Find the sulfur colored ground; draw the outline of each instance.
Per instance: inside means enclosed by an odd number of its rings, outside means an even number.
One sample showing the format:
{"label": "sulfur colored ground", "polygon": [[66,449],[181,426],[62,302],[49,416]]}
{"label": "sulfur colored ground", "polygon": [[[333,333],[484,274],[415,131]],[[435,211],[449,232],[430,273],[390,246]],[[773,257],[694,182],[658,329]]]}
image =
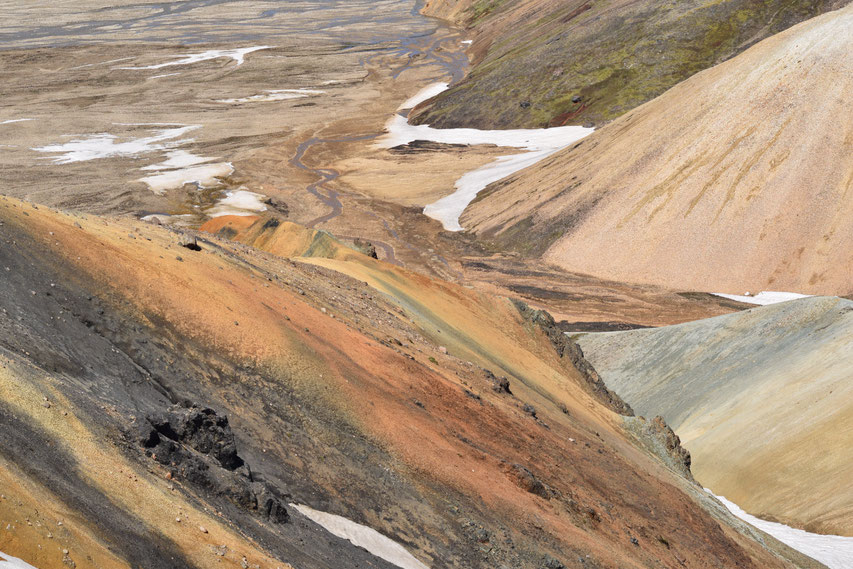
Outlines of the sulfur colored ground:
{"label": "sulfur colored ground", "polygon": [[[67,515],[76,565],[93,566],[86,556],[121,565],[158,565],[157,555],[173,555],[172,566],[218,566],[242,563],[306,567],[340,566],[340,559],[383,567],[292,512],[292,523],[274,525],[190,480],[174,477],[125,434],[139,419],[184,399],[212,408],[230,419],[239,452],[256,478],[288,495],[288,499],[368,525],[402,544],[429,566],[493,567],[497,562],[537,566],[547,553],[577,567],[579,557],[606,566],[739,564],[745,567],[806,566],[780,560],[721,514],[707,514],[697,502],[693,488],[628,439],[618,417],[592,397],[569,360],[559,358],[547,336],[508,300],[428,278],[348,250],[331,237],[286,224],[266,229],[311,257],[284,258],[239,243],[201,234],[197,252],[178,245],[182,237],[169,229],[132,220],[71,215],[6,199],[0,201],[0,237],[17,245],[2,250],[3,306],[4,402],[1,455],[10,477],[23,471],[32,496],[47,486],[59,495],[43,511],[45,526]],[[267,245],[278,242],[240,221],[233,233]],[[509,377],[512,394],[496,392],[484,368]],[[38,505],[21,498],[4,506],[19,520]],[[62,563],[61,553],[46,535],[33,545],[52,546],[50,563]],[[86,515],[109,499],[109,515]],[[547,490],[528,492],[535,479]]]}

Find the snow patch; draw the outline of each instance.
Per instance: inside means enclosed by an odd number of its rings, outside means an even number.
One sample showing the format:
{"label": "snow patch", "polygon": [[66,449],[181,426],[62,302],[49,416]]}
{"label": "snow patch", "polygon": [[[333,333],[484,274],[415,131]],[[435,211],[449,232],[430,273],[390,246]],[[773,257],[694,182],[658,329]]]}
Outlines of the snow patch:
{"label": "snow patch", "polygon": [[423,213],[428,216],[441,222],[447,231],[459,231],[464,230],[459,223],[459,218],[467,206],[476,198],[477,194],[490,184],[498,181],[516,172],[534,164],[560,149],[556,148],[500,157],[493,162],[465,174],[455,182],[455,192],[435,202],[424,207]]}
{"label": "snow patch", "polygon": [[183,150],[174,150],[167,153],[167,159],[159,164],[154,164],[140,168],[143,170],[150,171],[158,171],[172,169],[183,168],[209,162],[215,159],[211,158],[198,156]]}
{"label": "snow patch", "polygon": [[[387,133],[377,140],[376,145],[382,148],[390,148],[420,140],[451,144],[486,144],[524,149],[527,153],[501,157],[493,162],[464,175],[455,184],[455,192],[425,207],[424,214],[441,222],[447,231],[459,231],[463,229],[459,223],[459,217],[479,192],[487,186],[537,162],[591,134],[595,129],[576,126],[568,126],[543,129],[482,130],[468,128],[446,129],[436,129],[426,125],[409,125],[407,118],[397,114],[386,125]],[[400,108],[411,108],[446,89],[447,83],[437,83],[427,87],[402,104]]]}
{"label": "snow patch", "polygon": [[169,73],[157,75],[150,77],[149,79],[165,78],[166,77],[181,75],[181,73],[180,72],[177,72],[173,73]]}
{"label": "snow patch", "polygon": [[179,141],[173,140],[201,127],[195,125],[157,130],[151,136],[119,142],[117,136],[107,133],[101,133],[82,138],[75,139],[63,144],[53,144],[31,149],[38,152],[61,154],[52,161],[57,164],[66,164],[113,157],[136,157],[145,153],[170,149],[177,145],[185,143],[189,140]]}
{"label": "snow patch", "polygon": [[326,91],[307,89],[285,89],[281,90],[269,90],[262,94],[241,98],[217,100],[220,103],[230,103],[234,104],[277,101],[302,98],[308,97],[312,95],[317,95],[324,94]]}
{"label": "snow patch", "polygon": [[471,45],[473,42],[473,40],[462,40],[461,43],[463,45]]}
{"label": "snow patch", "polygon": [[175,215],[163,214],[151,214],[139,218],[143,221],[148,222],[155,222],[164,225],[170,225],[172,224],[179,225],[183,222],[192,220],[196,217],[191,214],[179,214]]}
{"label": "snow patch", "polygon": [[420,103],[433,97],[448,89],[449,85],[441,82],[432,84],[424,88],[416,94],[402,103],[398,108],[398,110],[409,109],[413,108]]}
{"label": "snow patch", "polygon": [[103,65],[104,65],[126,61],[133,59],[133,57],[125,57],[122,58],[100,62],[81,65],[69,68],[67,70],[74,70]]}
{"label": "snow patch", "polygon": [[767,305],[790,301],[802,298],[806,298],[812,296],[798,293],[786,292],[763,291],[755,295],[736,295],[720,293],[711,293],[713,295],[740,302],[758,305]]}
{"label": "snow patch", "polygon": [[161,173],[144,177],[137,180],[148,185],[152,192],[159,195],[170,189],[179,188],[188,183],[195,184],[202,188],[213,186],[219,183],[218,179],[230,175],[234,170],[232,163],[215,163],[193,166],[165,171]]}
{"label": "snow patch", "polygon": [[[52,161],[57,164],[67,164],[111,157],[124,157],[135,158],[143,154],[154,152],[167,152],[167,157],[163,162],[142,167],[141,170],[159,172],[136,180],[146,184],[152,192],[159,195],[170,189],[179,188],[188,183],[195,183],[201,188],[213,186],[219,183],[218,179],[230,175],[235,170],[230,162],[211,163],[215,158],[198,156],[175,147],[192,142],[194,139],[181,139],[183,135],[202,127],[198,125],[183,125],[178,127],[154,130],[152,136],[122,141],[115,135],[103,133],[72,140],[66,143],[33,148],[35,151],[61,154]],[[135,124],[123,126],[166,126],[150,124]]]}
{"label": "snow patch", "polygon": [[21,118],[19,119],[12,119],[1,121],[0,120],[0,125],[11,124],[23,122],[32,121],[36,119],[28,118]]}
{"label": "snow patch", "polygon": [[218,217],[228,215],[246,216],[255,214],[267,210],[266,205],[264,203],[265,195],[249,191],[243,188],[226,192],[226,197],[219,201],[216,205],[204,212],[210,217]]}
{"label": "snow patch", "polygon": [[35,567],[18,558],[9,555],[0,551],[0,569],[36,569]]}
{"label": "snow patch", "polygon": [[355,522],[343,517],[318,511],[304,505],[291,504],[292,507],[334,535],[347,540],[357,546],[365,549],[373,555],[398,566],[403,569],[428,569],[428,567],[413,556],[401,545],[373,529]]}
{"label": "snow patch", "polygon": [[[796,550],[824,564],[830,569],[850,569],[853,565],[853,537],[847,537],[831,535],[814,534],[778,523],[762,520],[743,511],[740,507],[721,496],[716,496],[733,515],[763,531]],[[713,494],[709,489],[705,490]]]}
{"label": "snow patch", "polygon": [[171,66],[189,65],[209,60],[221,58],[230,58],[234,60],[238,66],[243,64],[245,56],[250,53],[261,50],[272,49],[272,46],[256,46],[254,47],[219,50],[210,50],[199,53],[187,55],[179,59],[164,63],[155,65],[135,67],[121,67],[118,69],[127,70],[138,70],[159,69]]}

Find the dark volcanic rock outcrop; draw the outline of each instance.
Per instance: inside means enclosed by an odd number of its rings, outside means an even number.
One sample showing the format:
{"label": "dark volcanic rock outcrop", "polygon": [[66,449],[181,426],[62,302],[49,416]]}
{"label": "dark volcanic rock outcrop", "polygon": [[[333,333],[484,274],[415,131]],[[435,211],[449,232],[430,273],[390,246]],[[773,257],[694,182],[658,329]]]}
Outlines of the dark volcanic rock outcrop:
{"label": "dark volcanic rock outcrop", "polygon": [[527,468],[519,464],[505,464],[504,471],[513,483],[524,490],[548,500],[554,495],[554,491],[545,484]]}
{"label": "dark volcanic rock outcrop", "polygon": [[522,301],[512,300],[516,307],[523,317],[541,329],[548,337],[560,357],[569,359],[581,374],[585,381],[585,385],[598,400],[615,412],[627,416],[634,416],[633,409],[615,393],[608,388],[594,368],[584,356],[580,346],[566,335],[548,311],[533,309]]}
{"label": "dark volcanic rock outcrop", "polygon": [[171,478],[188,483],[197,490],[227,499],[236,505],[254,512],[275,523],[286,523],[289,519],[282,492],[254,479],[249,467],[238,454],[235,438],[226,417],[220,416],[212,409],[189,404],[185,406],[173,406],[161,414],[149,416],[139,428],[139,442],[149,457],[166,467]]}
{"label": "dark volcanic rock outcrop", "polygon": [[626,426],[639,440],[641,444],[668,466],[692,482],[695,482],[691,469],[692,460],[690,452],[681,445],[681,441],[679,437],[666,422],[662,416],[657,416],[648,421],[643,417],[626,417]]}

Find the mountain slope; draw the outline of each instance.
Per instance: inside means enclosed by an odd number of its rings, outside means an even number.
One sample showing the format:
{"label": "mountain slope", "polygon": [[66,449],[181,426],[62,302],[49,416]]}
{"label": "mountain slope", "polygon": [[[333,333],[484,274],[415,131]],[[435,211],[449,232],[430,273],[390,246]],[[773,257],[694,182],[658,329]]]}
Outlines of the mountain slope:
{"label": "mountain slope", "polygon": [[673,3],[627,0],[600,2],[583,0],[432,0],[425,3],[424,13],[450,19],[472,26],[475,33],[472,49],[475,65],[467,78],[414,113],[416,122],[441,127],[511,128],[569,124],[600,124],[615,118],[658,95],[693,74],[736,55],[757,42],[806,19],[846,4],[845,0],[730,0],[720,1],[696,0]]}
{"label": "mountain slope", "polygon": [[853,536],[853,494],[848,483],[853,477],[853,383],[853,302],[836,298],[813,297],[685,324],[655,329],[589,335],[579,339],[585,353],[602,375],[607,385],[625,398],[640,414],[664,416],[691,452],[695,476],[704,485],[757,515],[819,532]]}
{"label": "mountain slope", "polygon": [[390,567],[387,563],[331,535],[287,504],[300,503],[365,524],[398,541],[429,567],[559,566],[576,567],[819,567],[731,519],[694,487],[632,440],[580,356],[568,343],[558,352],[546,317],[508,301],[410,273],[346,249],[329,236],[267,219],[232,229],[269,244],[293,239],[290,255],[320,255],[287,259],[238,243],[203,234],[194,245],[190,235],[134,220],[72,215],[0,198],[0,352],[0,470],[3,519],[17,520],[0,537],[0,550],[48,569],[64,567],[285,567]]}
{"label": "mountain slope", "polygon": [[578,144],[485,190],[462,216],[461,225],[505,247],[536,255],[565,268],[602,277],[681,288],[741,293],[746,290],[789,290],[822,294],[844,294],[853,286],[853,240],[845,227],[853,209],[853,115],[848,94],[853,87],[853,8],[849,7],[811,20],[762,42],[733,59],[697,75],[600,130]]}

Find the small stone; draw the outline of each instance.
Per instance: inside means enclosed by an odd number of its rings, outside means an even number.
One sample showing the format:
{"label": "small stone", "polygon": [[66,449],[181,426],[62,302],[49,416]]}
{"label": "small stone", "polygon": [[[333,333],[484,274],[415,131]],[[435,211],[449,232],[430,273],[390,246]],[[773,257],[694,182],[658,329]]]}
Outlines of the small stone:
{"label": "small stone", "polygon": [[179,243],[181,246],[193,251],[202,251],[201,247],[198,245],[196,237],[191,235],[182,235]]}
{"label": "small stone", "polygon": [[183,262],[183,258],[180,256],[176,256],[176,260],[180,262]]}
{"label": "small stone", "polygon": [[199,526],[199,528],[198,528],[201,533],[206,534],[208,533],[208,530],[203,526]]}
{"label": "small stone", "polygon": [[576,104],[580,102],[581,102],[582,98],[580,97],[582,96],[576,95],[572,97],[571,102]]}
{"label": "small stone", "polygon": [[439,346],[438,351],[443,354],[447,354],[448,352],[446,347],[444,346]]}

